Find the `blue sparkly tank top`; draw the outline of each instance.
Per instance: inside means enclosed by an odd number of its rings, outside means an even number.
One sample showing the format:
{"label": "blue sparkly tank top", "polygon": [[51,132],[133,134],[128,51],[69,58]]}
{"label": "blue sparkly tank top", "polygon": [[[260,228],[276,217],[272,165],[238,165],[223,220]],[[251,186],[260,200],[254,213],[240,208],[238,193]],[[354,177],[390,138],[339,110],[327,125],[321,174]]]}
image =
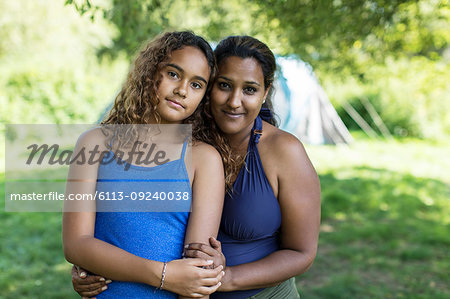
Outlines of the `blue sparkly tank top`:
{"label": "blue sparkly tank top", "polygon": [[[233,266],[256,261],[263,258],[279,249],[279,232],[281,224],[281,213],[278,201],[264,171],[257,146],[262,132],[262,119],[269,111],[263,108],[260,114],[255,120],[248,146],[245,162],[239,173],[233,186],[232,194],[226,194],[218,239],[222,244],[222,250],[228,266]],[[211,298],[231,298],[235,299],[251,297],[264,289],[254,289],[245,291],[225,292],[217,292],[211,295]]]}
{"label": "blue sparkly tank top", "polygon": [[[115,197],[118,198],[118,192],[122,192],[121,196],[123,201],[132,204],[139,200],[139,195],[158,192],[158,198],[152,198],[152,204],[158,203],[151,207],[154,212],[120,212],[114,211],[114,205],[109,201],[97,201],[97,211],[111,210],[114,212],[96,212],[95,237],[118,247],[142,258],[163,262],[181,258],[189,213],[191,193],[191,189],[187,171],[184,160],[187,142],[185,140],[180,159],[171,161],[154,167],[145,167],[134,165],[126,165],[127,162],[102,164],[98,168],[97,192],[110,192],[110,198],[115,191]],[[114,281],[108,285],[107,290],[96,296],[98,298],[177,298],[176,294],[163,290],[158,290],[147,284],[131,282]],[[169,192],[180,192],[180,194],[189,194],[189,200],[183,202],[182,198],[176,203],[177,193],[173,194],[172,202],[175,203],[171,208],[170,203]],[[148,207],[137,205],[138,209]],[[160,197],[165,194],[164,200]]]}

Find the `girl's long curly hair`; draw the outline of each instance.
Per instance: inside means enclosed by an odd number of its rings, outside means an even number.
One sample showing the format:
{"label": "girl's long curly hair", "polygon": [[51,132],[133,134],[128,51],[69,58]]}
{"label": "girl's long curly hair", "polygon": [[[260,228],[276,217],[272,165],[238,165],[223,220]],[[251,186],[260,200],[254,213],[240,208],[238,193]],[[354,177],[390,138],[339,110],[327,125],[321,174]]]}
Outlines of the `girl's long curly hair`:
{"label": "girl's long curly hair", "polygon": [[183,121],[183,124],[192,124],[192,132],[193,142],[199,141],[207,143],[215,147],[221,155],[224,164],[227,188],[232,186],[230,173],[234,172],[233,163],[228,162],[232,152],[227,141],[215,123],[210,111],[210,101],[209,96],[217,69],[214,54],[209,44],[201,37],[189,31],[169,32],[160,35],[146,45],[139,53],[120,92],[115,99],[114,104],[102,124],[149,124],[153,117],[159,122],[160,117],[156,108],[159,102],[157,90],[160,82],[158,68],[164,63],[168,61],[172,52],[181,49],[186,46],[191,46],[197,48],[203,52],[207,60],[210,71],[207,90],[204,97],[193,114]]}
{"label": "girl's long curly hair", "polygon": [[216,64],[212,49],[208,43],[201,37],[189,31],[182,31],[180,32],[168,32],[158,36],[150,42],[141,50],[128,74],[127,78],[121,90],[115,99],[113,107],[107,116],[102,122],[102,124],[149,124],[152,118],[160,122],[160,116],[156,108],[159,103],[158,94],[157,90],[160,82],[159,73],[160,66],[169,60],[172,52],[187,46],[195,47],[203,52],[207,60],[210,71],[209,83],[207,88],[206,95],[209,91],[216,72]]}

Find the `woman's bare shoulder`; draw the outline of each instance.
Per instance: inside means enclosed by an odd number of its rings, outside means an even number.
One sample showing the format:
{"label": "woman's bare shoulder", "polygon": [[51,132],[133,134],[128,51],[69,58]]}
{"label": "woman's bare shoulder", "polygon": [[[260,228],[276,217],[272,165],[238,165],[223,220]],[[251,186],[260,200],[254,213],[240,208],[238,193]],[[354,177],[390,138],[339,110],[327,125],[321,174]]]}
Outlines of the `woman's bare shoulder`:
{"label": "woman's bare shoulder", "polygon": [[273,156],[276,156],[280,158],[287,158],[300,155],[306,155],[303,145],[299,139],[294,135],[288,132],[282,130],[268,123],[264,122],[263,131],[263,139],[265,146],[270,146],[270,150]]}

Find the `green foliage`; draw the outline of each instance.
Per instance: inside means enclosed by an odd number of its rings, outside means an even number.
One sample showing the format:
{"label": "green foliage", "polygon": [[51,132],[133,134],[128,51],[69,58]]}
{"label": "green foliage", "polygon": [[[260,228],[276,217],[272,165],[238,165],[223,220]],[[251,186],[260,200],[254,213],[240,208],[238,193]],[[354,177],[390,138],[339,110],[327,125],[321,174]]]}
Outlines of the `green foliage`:
{"label": "green foliage", "polygon": [[105,83],[93,74],[84,73],[80,70],[74,74],[73,70],[60,70],[42,71],[30,69],[24,70],[4,70],[9,73],[7,80],[0,82],[0,86],[4,91],[6,105],[2,110],[0,117],[0,121],[4,123],[55,123],[59,124],[80,123],[91,123],[96,121],[104,108],[112,99],[113,94],[105,88]]}
{"label": "green foliage", "polygon": [[337,71],[343,74],[364,74],[368,67],[374,63],[384,64],[388,58],[410,57],[419,55],[436,60],[440,59],[448,48],[450,40],[450,11],[447,0],[435,0],[431,1],[417,0],[404,0],[388,1],[372,0],[368,1],[346,0],[325,1],[291,0],[283,1],[257,1],[260,6],[259,14],[267,14],[270,21],[277,20],[277,31],[287,37],[291,51],[310,63],[315,67],[328,71]]}
{"label": "green foliage", "polygon": [[281,45],[287,42],[285,38],[275,35],[270,29],[276,22],[270,23],[264,15],[258,15],[259,8],[258,4],[247,1],[231,0],[227,1],[203,0],[194,0],[190,1],[180,0],[161,1],[149,0],[133,0],[129,1],[117,0],[112,1],[110,5],[104,3],[95,5],[91,1],[85,0],[78,1],[65,1],[83,15],[88,15],[91,19],[103,18],[111,23],[116,28],[118,33],[113,39],[113,43],[99,49],[100,56],[106,55],[114,57],[121,52],[131,57],[137,52],[141,44],[163,31],[176,30],[191,30],[213,42],[218,42],[225,36],[243,34],[252,35],[266,41],[273,47],[282,49]]}
{"label": "green foliage", "polygon": [[126,66],[122,60],[99,62],[94,55],[97,48],[110,42],[110,38],[113,34],[111,28],[100,20],[93,23],[87,18],[83,18],[71,8],[61,5],[51,5],[43,1],[36,2],[23,0],[0,3],[0,18],[4,30],[0,44],[0,99],[2,106],[0,113],[0,122],[8,123],[91,123],[96,121],[106,105],[111,101],[120,86],[120,81],[124,76]]}
{"label": "green foliage", "polygon": [[386,66],[380,65],[375,65],[367,69],[363,78],[350,76],[342,78],[333,74],[325,74],[322,82],[338,112],[349,128],[357,128],[355,123],[341,107],[347,100],[369,123],[373,123],[360,101],[363,96],[369,99],[391,132],[399,136],[415,136],[423,138],[444,138],[450,134],[450,100],[450,87],[447,82],[450,75],[450,65],[444,62],[435,62],[420,56],[410,59],[390,59]]}
{"label": "green foliage", "polygon": [[110,7],[102,6],[92,6],[88,0],[75,1],[74,7],[81,13],[90,13],[92,17],[98,12],[102,12],[104,17],[117,27],[119,33],[112,46],[105,51],[115,53],[123,49],[128,53],[134,53],[139,44],[164,30],[190,28],[215,42],[228,35],[247,34],[260,38],[279,54],[296,54],[316,67],[349,73],[364,73],[367,65],[375,62],[384,63],[386,58],[421,55],[433,59],[441,58],[450,41],[450,11],[448,7],[448,0],[400,0],[390,1],[372,0],[368,1],[346,0],[322,1],[303,0],[263,1],[257,0],[235,1],[203,1],[195,0],[191,1],[175,0],[166,1],[140,0],[125,1],[115,0]]}
{"label": "green foliage", "polygon": [[370,119],[360,103],[359,98],[364,97],[371,101],[392,133],[401,136],[413,136],[425,138],[441,138],[450,134],[449,100],[450,91],[445,79],[449,77],[450,7],[447,0],[400,0],[390,1],[372,0],[368,1],[346,0],[323,1],[301,0],[266,1],[253,0],[239,1],[235,0],[225,1],[201,0],[185,1],[181,0],[159,1],[149,0],[113,1],[109,4],[94,5],[89,0],[67,1],[83,15],[87,14],[91,17],[104,18],[118,30],[112,42],[100,48],[99,53],[114,56],[124,51],[128,56],[133,55],[142,43],[163,30],[190,29],[210,40],[216,42],[228,35],[245,34],[254,36],[265,42],[278,54],[296,54],[312,65],[330,97],[337,107],[346,124],[353,128],[357,127],[340,106],[343,102],[351,102],[370,124]]}

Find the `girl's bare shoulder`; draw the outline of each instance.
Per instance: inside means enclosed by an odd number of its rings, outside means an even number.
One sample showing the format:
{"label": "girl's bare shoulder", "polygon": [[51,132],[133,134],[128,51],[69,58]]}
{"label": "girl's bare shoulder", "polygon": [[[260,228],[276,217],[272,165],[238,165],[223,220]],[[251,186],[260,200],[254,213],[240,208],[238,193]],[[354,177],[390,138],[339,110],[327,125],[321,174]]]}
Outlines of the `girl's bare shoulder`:
{"label": "girl's bare shoulder", "polygon": [[219,153],[212,145],[202,142],[196,141],[192,146],[192,157],[194,160],[207,162],[208,161],[220,161],[222,164],[221,160],[222,161],[221,157]]}
{"label": "girl's bare shoulder", "polygon": [[95,148],[97,146],[97,150],[102,150],[106,149],[106,144],[107,136],[106,136],[104,131],[99,127],[94,127],[82,133],[79,137],[77,141],[77,147]]}

